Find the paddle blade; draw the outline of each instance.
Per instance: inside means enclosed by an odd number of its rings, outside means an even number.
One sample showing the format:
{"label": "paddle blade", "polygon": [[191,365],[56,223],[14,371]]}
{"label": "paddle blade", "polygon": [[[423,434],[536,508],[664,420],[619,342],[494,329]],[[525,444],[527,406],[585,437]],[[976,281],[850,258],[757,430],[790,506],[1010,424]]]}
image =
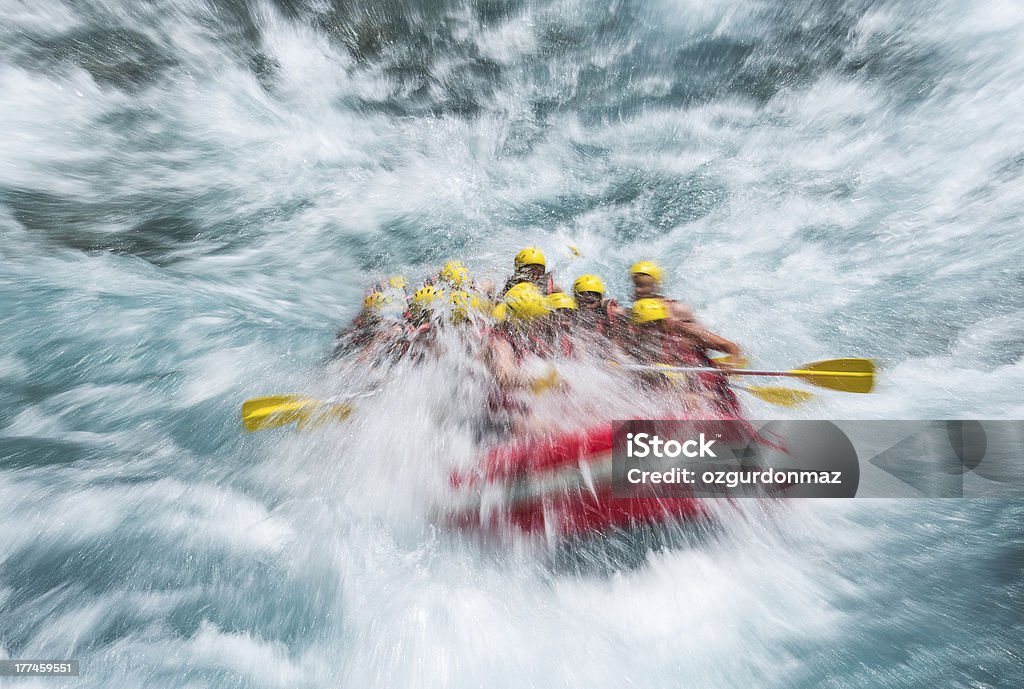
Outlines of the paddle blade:
{"label": "paddle blade", "polygon": [[774,405],[791,408],[796,407],[813,399],[815,394],[802,390],[782,387],[754,386],[743,386],[739,388],[762,400]]}
{"label": "paddle blade", "polygon": [[298,428],[303,431],[315,429],[329,422],[334,422],[343,421],[349,417],[353,410],[352,405],[347,403],[336,403],[334,404],[323,404],[309,409],[302,419],[298,420]]}
{"label": "paddle blade", "polygon": [[292,395],[283,395],[258,398],[246,401],[243,405],[242,414],[243,425],[247,431],[252,432],[280,427],[288,424],[297,423],[300,430],[309,430],[331,421],[343,421],[354,411],[352,405],[347,403],[325,403],[319,400]]}
{"label": "paddle blade", "polygon": [[312,409],[321,403],[317,400],[306,398],[296,395],[279,395],[251,399],[244,402],[242,408],[242,419],[244,428],[250,432],[274,428],[301,421],[307,417]]}
{"label": "paddle blade", "polygon": [[278,395],[255,398],[247,400],[243,403],[242,411],[243,416],[258,413],[265,409],[302,401],[308,398],[297,395],[290,394],[286,395]]}
{"label": "paddle blade", "polygon": [[533,394],[537,395],[556,387],[560,384],[560,379],[556,370],[551,369],[548,373],[535,379],[530,383],[530,387]]}
{"label": "paddle blade", "polygon": [[[672,381],[673,385],[677,387],[687,384],[689,380],[689,374],[670,370],[659,371],[666,379]],[[668,369],[672,368],[669,364],[656,364],[656,368]]]}
{"label": "paddle blade", "polygon": [[730,366],[735,369],[745,369],[748,365],[748,359],[745,357],[739,357],[734,359],[732,356],[724,355],[725,356],[710,357],[710,361],[717,365],[725,365]]}
{"label": "paddle blade", "polygon": [[856,393],[869,393],[873,390],[875,375],[875,365],[873,360],[862,358],[845,358],[819,361],[806,364],[799,368],[787,373],[817,386],[840,391]]}

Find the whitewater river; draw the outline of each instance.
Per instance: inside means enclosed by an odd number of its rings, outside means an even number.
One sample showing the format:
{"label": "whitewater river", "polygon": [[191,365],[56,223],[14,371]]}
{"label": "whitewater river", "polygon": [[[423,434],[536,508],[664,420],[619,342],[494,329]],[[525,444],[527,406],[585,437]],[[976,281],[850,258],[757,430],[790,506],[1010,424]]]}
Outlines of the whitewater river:
{"label": "whitewater river", "polygon": [[79,659],[79,679],[0,679],[8,687],[382,687],[1005,688],[1024,686],[1024,507],[1020,502],[972,500],[805,501],[762,513],[749,505],[709,533],[657,547],[631,542],[559,552],[544,542],[483,542],[438,528],[432,515],[450,467],[473,461],[472,416],[481,403],[479,375],[459,361],[398,373],[346,423],[309,433],[242,433],[240,401],[262,393],[343,393],[368,376],[358,365],[322,368],[337,329],[353,317],[368,282],[396,272],[420,280],[449,258],[464,258],[477,275],[503,279],[516,249],[541,245],[562,281],[595,270],[622,299],[631,261],[653,257],[669,268],[668,291],[693,303],[708,325],[743,344],[757,365],[770,369],[833,356],[872,356],[885,365],[876,395],[823,394],[795,413],[744,400],[752,415],[861,419],[1023,418],[1024,393],[1024,8],[1016,1],[485,0],[473,4],[379,0],[0,1],[0,658]]}

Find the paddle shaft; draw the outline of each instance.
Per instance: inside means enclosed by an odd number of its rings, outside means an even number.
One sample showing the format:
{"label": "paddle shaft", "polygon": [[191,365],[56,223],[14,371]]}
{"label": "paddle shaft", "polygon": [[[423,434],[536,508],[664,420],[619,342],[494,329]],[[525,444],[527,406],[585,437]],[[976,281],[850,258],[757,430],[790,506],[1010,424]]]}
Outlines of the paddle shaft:
{"label": "paddle shaft", "polygon": [[373,388],[359,393],[349,394],[341,396],[336,396],[321,400],[309,399],[311,403],[317,403],[323,405],[327,405],[346,404],[358,399],[362,399],[373,396],[380,392],[380,388]]}
{"label": "paddle shaft", "polygon": [[835,371],[823,372],[797,369],[788,371],[774,371],[741,369],[727,370],[715,367],[688,367],[628,365],[623,369],[630,370],[660,372],[676,372],[709,373],[721,375],[740,375],[778,377],[827,375],[831,377],[839,377],[862,378],[869,374],[858,372],[851,372]]}

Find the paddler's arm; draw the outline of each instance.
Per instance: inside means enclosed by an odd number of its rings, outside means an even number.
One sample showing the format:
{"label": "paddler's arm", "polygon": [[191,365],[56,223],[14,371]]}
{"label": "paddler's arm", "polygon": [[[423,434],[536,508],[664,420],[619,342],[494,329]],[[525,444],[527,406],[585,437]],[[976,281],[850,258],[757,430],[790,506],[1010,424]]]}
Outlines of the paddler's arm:
{"label": "paddler's arm", "polygon": [[704,332],[702,341],[708,348],[723,352],[733,359],[738,360],[742,358],[742,353],[738,344],[721,336],[701,328]]}
{"label": "paddler's arm", "polygon": [[485,361],[492,374],[500,386],[508,388],[525,387],[526,381],[515,361],[515,355],[511,345],[508,341],[501,338],[492,338],[490,345],[486,350]]}
{"label": "paddler's arm", "polygon": [[529,388],[533,393],[538,394],[552,388],[562,387],[564,383],[553,368],[544,375],[535,378],[527,373],[517,364],[512,346],[505,340],[499,339],[494,341],[489,349],[485,361],[500,386],[509,389],[518,389]]}
{"label": "paddler's arm", "polygon": [[[694,321],[675,321],[673,326],[678,332],[692,338],[705,348],[723,352],[729,355],[732,359],[739,360],[742,356],[741,350],[738,344],[707,329]],[[720,368],[729,368],[727,362]]]}
{"label": "paddler's arm", "polygon": [[741,351],[738,344],[712,332],[699,323],[693,310],[688,304],[672,301],[670,305],[671,314],[670,325],[673,329],[696,340],[706,348],[724,352],[730,356],[737,359],[741,357]]}

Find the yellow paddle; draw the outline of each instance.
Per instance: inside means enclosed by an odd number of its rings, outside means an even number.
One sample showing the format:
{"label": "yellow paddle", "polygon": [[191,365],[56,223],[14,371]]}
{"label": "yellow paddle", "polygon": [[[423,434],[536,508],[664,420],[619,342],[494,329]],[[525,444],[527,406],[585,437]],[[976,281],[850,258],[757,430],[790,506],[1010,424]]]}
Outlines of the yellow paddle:
{"label": "yellow paddle", "polygon": [[649,370],[659,372],[670,371],[683,372],[710,373],[722,375],[740,375],[778,377],[796,377],[818,387],[853,393],[870,393],[874,388],[875,365],[873,360],[864,358],[841,358],[808,363],[788,371],[741,370],[726,371],[715,367],[681,367],[631,366],[623,367],[632,370]]}
{"label": "yellow paddle", "polygon": [[[796,407],[813,399],[815,394],[803,390],[774,386],[743,386],[733,385],[737,389],[745,391],[758,398],[771,404],[784,407]],[[746,369],[749,363],[747,357],[717,356],[709,359],[717,365],[725,364],[737,369]]]}
{"label": "yellow paddle", "polygon": [[[760,399],[772,404],[785,407],[795,407],[808,401],[813,398],[814,394],[802,390],[775,386],[743,386],[733,385],[738,389],[745,391]],[[661,364],[655,365],[664,371],[663,375],[667,378],[678,381],[685,379],[687,374],[673,371],[671,367]],[[746,360],[734,362],[733,365],[745,366]],[[716,362],[724,362],[726,357],[711,359]]]}
{"label": "yellow paddle", "polygon": [[251,399],[244,402],[242,408],[242,421],[246,430],[250,432],[275,428],[297,422],[303,429],[314,427],[329,420],[344,420],[352,413],[352,404],[338,400],[320,400],[294,395],[278,395]]}
{"label": "yellow paddle", "polygon": [[[785,407],[795,407],[808,401],[814,397],[813,393],[797,389],[772,386],[733,386],[738,389],[743,390],[769,403]],[[673,367],[663,364],[656,364],[666,378],[679,382],[686,379],[686,374],[675,371]],[[746,360],[742,359],[731,363],[735,366],[746,366]],[[713,362],[722,362],[729,360],[725,357],[712,358]]]}

